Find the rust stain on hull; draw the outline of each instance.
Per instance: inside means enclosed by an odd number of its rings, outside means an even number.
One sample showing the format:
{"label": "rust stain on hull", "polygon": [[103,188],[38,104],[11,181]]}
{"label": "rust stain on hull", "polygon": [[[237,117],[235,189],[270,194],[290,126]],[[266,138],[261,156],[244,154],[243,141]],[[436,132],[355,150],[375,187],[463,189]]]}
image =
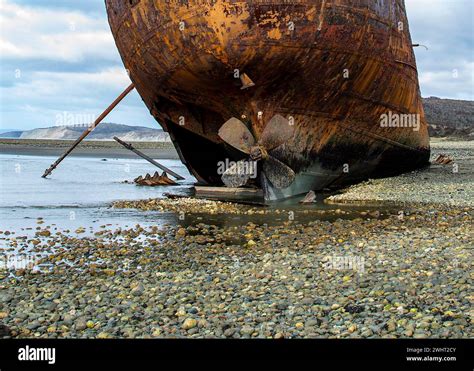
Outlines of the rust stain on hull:
{"label": "rust stain on hull", "polygon": [[[429,158],[429,138],[421,100],[416,65],[404,2],[400,0],[307,0],[295,1],[157,0],[106,0],[110,25],[124,63],[137,89],[151,113],[171,136],[184,163],[200,181],[211,184],[221,184],[217,163],[227,158],[240,159],[242,155],[230,149],[217,135],[220,127],[231,117],[243,118],[258,139],[266,122],[278,113],[294,121],[294,136],[278,150],[278,157],[298,173],[311,173],[316,167],[321,174],[328,174],[326,183],[323,178],[315,187],[336,186],[359,180],[367,176],[398,173],[426,165]],[[385,127],[380,124],[381,117],[388,114],[403,115],[419,115],[419,131],[409,127]],[[256,85],[243,90],[241,80],[236,77],[236,71],[249,77]],[[348,165],[350,172],[343,171]]]}

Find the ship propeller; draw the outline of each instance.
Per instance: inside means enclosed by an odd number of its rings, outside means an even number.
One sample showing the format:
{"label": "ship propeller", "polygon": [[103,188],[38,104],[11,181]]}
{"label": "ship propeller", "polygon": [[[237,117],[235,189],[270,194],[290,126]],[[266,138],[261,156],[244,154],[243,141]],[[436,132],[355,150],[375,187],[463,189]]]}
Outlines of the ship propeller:
{"label": "ship propeller", "polygon": [[[272,185],[279,189],[285,188],[292,184],[295,178],[295,173],[290,167],[280,161],[272,155],[272,151],[284,143],[292,137],[294,130],[287,119],[277,114],[266,125],[258,142],[244,123],[235,117],[228,120],[220,129],[218,133],[219,137],[227,143],[238,150],[248,155],[251,161],[262,161],[262,166],[263,172]],[[227,187],[239,187],[244,185],[248,182],[252,175],[250,169],[248,160],[241,160],[226,170],[222,176],[222,180]]]}

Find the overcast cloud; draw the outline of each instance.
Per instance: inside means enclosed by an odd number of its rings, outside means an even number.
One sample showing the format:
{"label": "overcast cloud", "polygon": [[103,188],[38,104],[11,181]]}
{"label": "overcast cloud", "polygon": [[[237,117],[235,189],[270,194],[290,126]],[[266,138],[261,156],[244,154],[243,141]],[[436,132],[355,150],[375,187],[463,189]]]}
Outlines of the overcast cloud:
{"label": "overcast cloud", "polygon": [[[0,83],[0,128],[26,129],[54,125],[56,116],[64,112],[80,115],[97,115],[127,86],[129,82],[109,29],[103,0],[0,0],[0,54],[1,58]],[[474,96],[474,0],[406,0],[413,41],[427,46],[429,50],[422,48],[416,49],[422,92],[423,96],[435,96],[447,98],[473,100]],[[122,102],[106,121],[135,125],[156,126],[138,94],[134,92]]]}

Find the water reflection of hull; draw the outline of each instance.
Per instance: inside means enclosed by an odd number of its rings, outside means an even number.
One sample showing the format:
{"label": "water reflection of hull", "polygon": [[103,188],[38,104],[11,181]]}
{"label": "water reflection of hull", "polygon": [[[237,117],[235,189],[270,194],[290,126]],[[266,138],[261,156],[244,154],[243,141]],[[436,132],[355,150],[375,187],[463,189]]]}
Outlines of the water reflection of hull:
{"label": "water reflection of hull", "polygon": [[[231,117],[242,117],[258,138],[270,118],[277,114],[294,119],[295,135],[278,149],[276,157],[291,167],[297,175],[296,181],[286,189],[278,190],[261,175],[255,184],[264,188],[267,199],[275,199],[329,187],[338,187],[372,176],[390,175],[418,168],[427,164],[429,157],[429,139],[419,89],[416,65],[403,1],[390,0],[374,2],[347,0],[286,1],[204,1],[190,0],[186,2],[149,0],[106,0],[112,32],[123,60],[138,91],[154,117],[170,134],[183,162],[200,182],[215,185],[221,184],[218,162],[242,159],[242,154],[230,149],[217,135],[220,126]],[[419,120],[419,130],[409,127],[389,127],[379,124],[383,114],[403,115],[416,114]],[[235,78],[236,70],[249,76],[256,85],[242,91],[240,80]]]}

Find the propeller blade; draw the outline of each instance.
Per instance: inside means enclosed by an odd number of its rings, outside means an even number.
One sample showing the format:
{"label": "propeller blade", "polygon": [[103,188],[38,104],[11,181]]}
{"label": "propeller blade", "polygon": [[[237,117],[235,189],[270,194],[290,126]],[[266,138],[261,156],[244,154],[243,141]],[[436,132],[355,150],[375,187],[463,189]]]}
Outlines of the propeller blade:
{"label": "propeller blade", "polygon": [[291,123],[281,115],[277,114],[268,122],[264,129],[261,137],[259,142],[269,151],[283,144],[293,136],[294,130],[294,126],[289,124]]}
{"label": "propeller blade", "polygon": [[228,187],[232,188],[236,188],[245,185],[248,181],[252,175],[250,170],[248,166],[249,162],[246,160],[241,160],[236,163],[227,169],[223,174],[221,178],[224,184]]}
{"label": "propeller blade", "polygon": [[233,117],[226,122],[219,130],[218,134],[220,138],[233,147],[247,154],[251,153],[250,152],[250,148],[255,144],[255,139],[250,131],[244,123],[237,118]]}
{"label": "propeller blade", "polygon": [[281,189],[289,187],[295,179],[295,174],[293,170],[288,166],[275,158],[273,156],[269,156],[263,163],[263,171],[268,179],[272,184],[275,188]]}

